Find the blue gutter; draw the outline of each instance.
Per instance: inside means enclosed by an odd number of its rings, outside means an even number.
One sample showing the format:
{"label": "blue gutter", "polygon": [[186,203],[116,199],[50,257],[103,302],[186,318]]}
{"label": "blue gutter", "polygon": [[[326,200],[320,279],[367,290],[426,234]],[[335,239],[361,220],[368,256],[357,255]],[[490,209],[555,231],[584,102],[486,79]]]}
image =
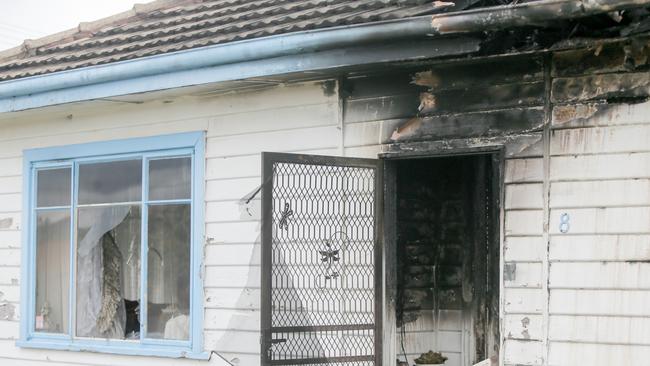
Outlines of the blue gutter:
{"label": "blue gutter", "polygon": [[[453,39],[435,40],[410,44],[400,44],[398,48],[393,44],[367,48],[340,49],[302,55],[285,56],[271,59],[243,62],[139,77],[96,84],[84,85],[72,88],[48,91],[37,94],[0,99],[0,113],[24,110],[46,106],[88,100],[107,98],[123,95],[185,87],[196,85],[231,81],[295,73],[339,69],[376,63],[423,59],[439,56],[463,55],[479,50],[479,40],[467,37]],[[327,75],[320,72],[320,78],[325,79]]]}
{"label": "blue gutter", "polygon": [[[541,0],[510,6],[487,7],[474,10],[331,28],[292,33],[193,49],[18,79],[0,82],[0,113],[40,107],[57,104],[216,82],[316,70],[361,64],[359,59],[364,59],[367,63],[382,62],[380,55],[373,59],[372,48],[393,43],[393,54],[398,59],[386,59],[382,61],[405,60],[407,52],[399,52],[405,43],[395,45],[395,42],[444,35],[453,35],[539,23],[552,20],[581,17],[606,12],[650,5],[650,0]],[[444,51],[437,50],[437,43],[433,42],[427,52],[411,55],[416,58],[441,56],[455,54],[446,47]],[[444,43],[450,39],[440,38],[436,40]]]}
{"label": "blue gutter", "polygon": [[431,16],[409,19],[351,26],[330,28],[285,34],[204,47],[100,65],[7,81],[0,83],[0,98],[25,95],[112,81],[121,80],[235,63],[280,57],[290,55],[315,52],[336,48],[353,46],[381,40],[405,38],[424,35],[431,31]]}

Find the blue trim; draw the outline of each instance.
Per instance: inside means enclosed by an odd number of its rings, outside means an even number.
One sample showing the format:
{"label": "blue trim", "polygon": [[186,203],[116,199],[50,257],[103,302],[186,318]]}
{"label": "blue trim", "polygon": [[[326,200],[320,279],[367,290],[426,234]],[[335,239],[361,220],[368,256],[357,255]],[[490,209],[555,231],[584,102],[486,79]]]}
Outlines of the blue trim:
{"label": "blue trim", "polygon": [[[140,319],[148,319],[148,236],[148,207],[147,203],[148,197],[148,187],[149,183],[148,178],[148,160],[144,159],[142,163],[142,200],[143,202],[141,210],[141,245],[140,264],[141,268],[140,287],[140,296],[141,300],[140,309]],[[145,338],[147,330],[146,325],[148,321],[140,321],[140,341],[142,342]]]}
{"label": "blue trim", "polygon": [[362,44],[393,39],[402,39],[409,36],[422,37],[432,32],[431,16],[422,16],[405,19],[401,19],[304,31],[221,44],[112,63],[7,81],[0,83],[0,98],[28,95],[52,90],[72,88],[87,85],[154,75],[162,75],[178,71],[194,70],[217,65],[224,65],[247,61],[267,59],[303,53],[314,52],[343,47],[357,47]]}
{"label": "blue trim", "polygon": [[186,133],[182,133],[149,137],[103,141],[54,147],[31,149],[23,151],[23,157],[25,161],[30,163],[44,161],[50,161],[96,157],[107,155],[114,155],[139,154],[159,150],[171,150],[187,148],[194,148],[200,141],[204,139],[204,132],[190,132]]}
{"label": "blue trim", "polygon": [[[37,250],[36,239],[36,216],[32,209],[36,206],[37,194],[36,185],[38,181],[38,176],[35,170],[29,171],[29,176],[33,181],[30,192],[31,199],[30,200],[30,205],[27,211],[29,216],[29,218],[27,222],[29,226],[28,232],[30,243],[29,247],[30,251],[29,263],[28,268],[36,268],[36,254]],[[35,315],[36,307],[35,303],[36,298],[35,294],[36,282],[36,276],[34,271],[30,271],[29,282],[29,302],[28,300],[29,308],[27,313],[28,325],[28,330],[35,329]],[[23,226],[23,233],[25,229]]]}
{"label": "blue trim", "polygon": [[395,62],[432,57],[461,55],[480,50],[479,40],[464,37],[460,39],[444,39],[423,41],[412,43],[400,43],[398,47],[393,44],[374,45],[369,47],[355,47],[312,53],[286,56],[268,59],[213,66],[189,70],[175,70],[165,74],[141,76],[128,79],[108,81],[95,84],[75,86],[74,88],[50,90],[24,96],[0,97],[0,113],[19,111],[53,105],[168,89],[254,78],[272,77],[302,72],[318,72],[326,79],[330,73],[337,73],[344,67],[373,64],[379,62]]}
{"label": "blue trim", "polygon": [[[73,304],[76,304],[76,288],[75,284],[76,278],[76,255],[76,232],[75,228],[77,227],[77,211],[75,208],[78,203],[78,164],[71,164],[71,188],[70,227],[70,240],[69,287],[68,324],[68,338],[71,339],[76,321],[76,315]],[[30,231],[34,231],[31,228]]]}
{"label": "blue trim", "polygon": [[[81,351],[88,351],[136,355],[209,359],[209,353],[203,351],[203,285],[201,277],[204,236],[204,192],[205,132],[191,132],[160,136],[107,141],[25,150],[23,154],[23,191],[27,193],[23,198],[23,234],[21,304],[20,338],[16,343],[18,347]],[[141,254],[141,298],[146,305],[147,274],[147,208],[149,204],[178,203],[192,203],[192,218],[190,296],[190,337],[189,341],[147,339],[143,321],[140,341],[113,340],[74,338],[75,270],[75,238],[79,163],[126,159],[135,157],[143,159]],[[48,334],[34,331],[35,309],[36,252],[35,231],[35,204],[36,170],[62,166],[71,166],[72,181],[70,206],[61,207],[71,211],[70,284],[70,298],[68,334]],[[192,160],[192,193],[190,199],[148,202],[148,160],[176,156],[190,156]],[[142,305],[140,319],[146,319],[147,307]]]}
{"label": "blue trim", "polygon": [[203,264],[203,255],[205,239],[204,235],[205,225],[204,212],[205,214],[205,200],[204,196],[205,188],[205,148],[206,140],[203,134],[194,146],[195,152],[192,158],[192,173],[193,179],[192,196],[194,202],[191,221],[193,225],[192,238],[193,245],[191,258],[192,266],[192,277],[191,288],[194,293],[191,297],[192,349],[195,353],[203,352],[203,322],[204,312],[203,303],[204,295],[202,278]]}
{"label": "blue trim", "polygon": [[32,309],[31,303],[34,297],[30,294],[32,277],[31,273],[33,269],[31,262],[32,255],[31,234],[33,225],[30,221],[33,216],[31,210],[33,198],[35,195],[32,188],[34,179],[31,163],[28,159],[23,158],[23,185],[22,190],[23,194],[22,213],[22,219],[23,227],[21,231],[22,238],[21,245],[21,291],[20,312],[21,316],[20,325],[20,335],[18,343],[26,341],[30,332],[31,322],[30,309]]}
{"label": "blue trim", "polygon": [[175,346],[149,345],[143,347],[137,343],[123,342],[123,344],[116,345],[108,341],[104,341],[84,340],[83,342],[66,340],[60,340],[49,338],[34,337],[27,341],[20,340],[16,342],[16,346],[24,348],[45,349],[73,351],[85,351],[138,356],[151,356],[177,358],[184,358],[202,360],[208,360],[210,356],[210,352],[201,351],[199,352],[190,351],[186,348],[174,347]]}

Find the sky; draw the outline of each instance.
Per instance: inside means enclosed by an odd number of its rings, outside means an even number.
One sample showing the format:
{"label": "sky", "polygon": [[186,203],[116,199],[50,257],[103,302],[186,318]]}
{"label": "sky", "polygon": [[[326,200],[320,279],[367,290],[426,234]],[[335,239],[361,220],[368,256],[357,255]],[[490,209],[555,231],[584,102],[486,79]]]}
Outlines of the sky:
{"label": "sky", "polygon": [[0,51],[20,45],[24,39],[34,39],[76,27],[81,22],[93,21],[131,9],[135,3],[146,3],[152,0],[0,0],[0,47]]}

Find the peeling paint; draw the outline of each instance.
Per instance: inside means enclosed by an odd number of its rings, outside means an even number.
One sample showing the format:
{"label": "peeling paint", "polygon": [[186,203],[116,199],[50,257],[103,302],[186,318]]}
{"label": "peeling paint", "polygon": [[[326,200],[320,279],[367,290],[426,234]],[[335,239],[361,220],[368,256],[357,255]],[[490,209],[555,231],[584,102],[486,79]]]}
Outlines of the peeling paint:
{"label": "peeling paint", "polygon": [[414,135],[422,125],[422,119],[418,117],[415,117],[410,119],[402,125],[397,128],[392,134],[390,138],[392,141],[396,141],[404,139]]}
{"label": "peeling paint", "polygon": [[650,96],[650,75],[645,72],[636,72],[623,74],[619,73],[611,74],[592,74],[585,76],[566,78],[558,78],[553,81],[552,101],[556,103],[566,103],[590,100],[610,100],[615,101],[621,99],[622,102],[628,102],[629,98],[637,99],[640,102]]}
{"label": "peeling paint", "polygon": [[13,304],[9,303],[0,303],[0,320],[16,320],[15,317],[15,307]]}
{"label": "peeling paint", "polygon": [[516,278],[516,263],[508,263],[504,264],[504,281],[514,281]]}
{"label": "peeling paint", "polygon": [[433,88],[437,87],[441,81],[439,77],[431,71],[420,72],[415,74],[412,82],[416,85],[421,86],[427,86]]}
{"label": "peeling paint", "polygon": [[3,219],[0,219],[0,229],[5,229],[11,227],[11,226],[13,223],[13,218],[7,218]]}
{"label": "peeling paint", "polygon": [[524,339],[531,339],[531,337],[528,328],[530,324],[530,319],[529,317],[525,317],[521,319],[522,329],[523,327],[521,334]]}
{"label": "peeling paint", "polygon": [[436,108],[436,98],[433,94],[426,92],[420,94],[420,104],[418,107],[418,113],[421,114],[425,114],[433,112]]}
{"label": "peeling paint", "polygon": [[588,119],[594,116],[598,111],[597,105],[593,103],[588,104],[569,105],[561,106],[555,106],[553,110],[553,120],[554,124],[562,124],[573,121],[577,119]]}
{"label": "peeling paint", "polygon": [[543,146],[542,141],[542,134],[537,134],[535,135],[528,135],[530,136],[521,135],[514,138],[506,138],[506,157],[512,157],[537,156],[542,155],[542,150]]}

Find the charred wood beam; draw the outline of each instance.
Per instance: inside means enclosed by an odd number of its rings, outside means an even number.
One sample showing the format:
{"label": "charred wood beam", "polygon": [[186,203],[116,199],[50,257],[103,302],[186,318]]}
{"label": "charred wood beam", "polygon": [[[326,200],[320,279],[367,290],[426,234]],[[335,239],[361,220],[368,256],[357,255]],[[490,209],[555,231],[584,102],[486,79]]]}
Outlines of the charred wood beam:
{"label": "charred wood beam", "polygon": [[650,6],[650,0],[541,0],[522,4],[480,8],[471,10],[432,16],[432,26],[433,34],[438,35],[467,33],[526,26],[544,25],[551,21],[578,18],[620,10]]}

